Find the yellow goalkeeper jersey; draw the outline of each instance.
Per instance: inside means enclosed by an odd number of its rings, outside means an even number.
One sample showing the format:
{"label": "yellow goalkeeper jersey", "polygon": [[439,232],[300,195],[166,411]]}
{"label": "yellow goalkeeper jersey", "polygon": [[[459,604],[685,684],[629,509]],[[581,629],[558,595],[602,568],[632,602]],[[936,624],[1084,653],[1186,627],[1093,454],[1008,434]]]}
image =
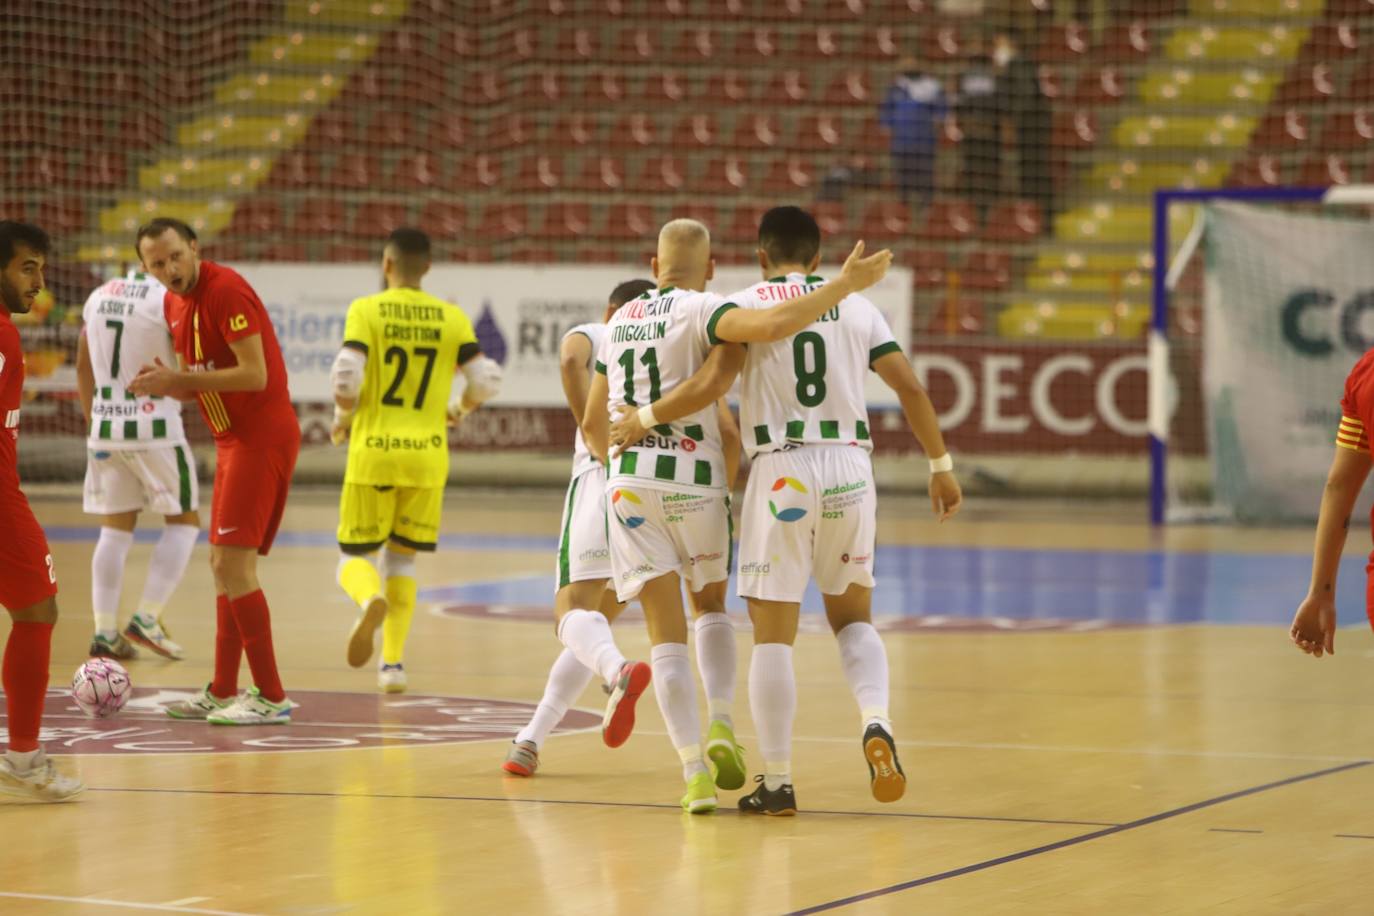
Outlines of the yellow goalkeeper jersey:
{"label": "yellow goalkeeper jersey", "polygon": [[460,358],[465,361],[480,352],[471,322],[462,309],[415,288],[396,288],[357,299],[348,307],[343,344],[367,355],[364,379],[351,429],[345,483],[405,487],[443,487],[448,475],[447,407],[452,383]]}

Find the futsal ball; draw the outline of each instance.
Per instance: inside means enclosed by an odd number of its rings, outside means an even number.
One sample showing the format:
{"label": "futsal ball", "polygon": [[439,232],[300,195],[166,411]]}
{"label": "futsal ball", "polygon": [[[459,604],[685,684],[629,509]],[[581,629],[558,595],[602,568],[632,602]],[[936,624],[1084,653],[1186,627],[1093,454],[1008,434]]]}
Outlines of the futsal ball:
{"label": "futsal ball", "polygon": [[92,718],[107,718],[120,711],[126,703],[132,691],[132,685],[127,670],[116,661],[106,658],[90,658],[74,674],[72,685],[72,696],[82,711]]}

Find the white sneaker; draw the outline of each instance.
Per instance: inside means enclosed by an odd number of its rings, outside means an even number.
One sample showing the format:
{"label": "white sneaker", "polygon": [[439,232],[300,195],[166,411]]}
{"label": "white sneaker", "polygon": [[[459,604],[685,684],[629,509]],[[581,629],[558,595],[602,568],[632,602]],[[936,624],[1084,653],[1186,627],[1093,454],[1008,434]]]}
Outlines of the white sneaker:
{"label": "white sneaker", "polygon": [[17,770],[8,755],[0,757],[0,793],[47,802],[62,802],[73,798],[86,788],[78,778],[60,774],[41,748],[26,771]]}
{"label": "white sneaker", "polygon": [[372,598],[357,619],[351,632],[347,652],[347,660],[349,665],[355,668],[363,667],[371,657],[374,650],[374,639],[376,631],[382,624],[386,616],[389,606],[386,598],[380,594]]}
{"label": "white sneaker", "polygon": [[379,668],[377,681],[379,689],[383,692],[389,694],[405,692],[407,685],[407,676],[402,663],[389,664],[383,663]]}
{"label": "white sneaker", "polygon": [[299,705],[287,698],[276,704],[262,697],[257,687],[253,687],[237,699],[234,703],[208,715],[206,719],[210,724],[243,726],[289,724],[291,720],[291,711]]}
{"label": "white sneaker", "polygon": [[187,700],[179,701],[166,705],[163,709],[169,717],[181,719],[206,720],[210,714],[227,708],[237,702],[236,698],[219,699],[210,692],[209,682],[201,693]]}
{"label": "white sneaker", "polygon": [[181,646],[172,640],[160,621],[156,621],[150,626],[145,625],[136,614],[126,627],[124,634],[131,641],[147,648],[161,656],[177,661],[184,657],[184,652]]}

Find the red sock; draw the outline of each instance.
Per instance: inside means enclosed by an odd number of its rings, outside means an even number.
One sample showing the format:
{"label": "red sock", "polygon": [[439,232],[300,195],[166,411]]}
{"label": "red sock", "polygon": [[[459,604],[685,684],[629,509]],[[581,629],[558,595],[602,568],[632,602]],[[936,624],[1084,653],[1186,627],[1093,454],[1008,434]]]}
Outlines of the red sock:
{"label": "red sock", "polygon": [[18,752],[35,751],[37,747],[48,681],[51,643],[53,624],[23,621],[15,621],[4,652],[2,679],[8,707],[9,749]]}
{"label": "red sock", "polygon": [[248,660],[255,684],[263,697],[272,702],[279,702],[285,698],[276,665],[272,640],[269,606],[261,589],[232,600],[233,612],[242,636],[243,648]]}
{"label": "red sock", "polygon": [[238,676],[243,647],[239,629],[227,594],[217,594],[214,678],[210,687],[211,694],[220,699],[234,698],[238,691]]}

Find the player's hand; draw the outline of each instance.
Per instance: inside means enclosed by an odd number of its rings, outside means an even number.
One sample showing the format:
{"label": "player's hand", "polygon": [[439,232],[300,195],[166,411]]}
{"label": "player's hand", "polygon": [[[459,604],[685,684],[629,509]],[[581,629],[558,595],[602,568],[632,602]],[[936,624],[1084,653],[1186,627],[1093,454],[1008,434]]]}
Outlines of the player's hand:
{"label": "player's hand", "polygon": [[931,474],[928,487],[933,510],[941,523],[957,514],[962,505],[962,491],[953,471],[947,471]]}
{"label": "player's hand", "polygon": [[1293,643],[1305,653],[1320,658],[1323,654],[1334,655],[1334,638],[1336,626],[1336,611],[1334,599],[1330,597],[1316,597],[1308,595],[1299,606],[1290,629],[1290,637]]}
{"label": "player's hand", "polygon": [[860,239],[844,264],[838,279],[850,292],[857,292],[868,288],[883,279],[892,262],[892,254],[890,250],[884,249],[872,255],[864,257],[865,243]]}
{"label": "player's hand", "polygon": [[163,364],[160,359],[155,357],[154,365],[143,365],[129,386],[129,392],[139,396],[171,396],[179,398],[187,392],[181,387],[182,373]]}
{"label": "player's hand", "polygon": [[332,444],[336,445],[340,445],[344,443],[348,440],[351,427],[351,424],[343,424],[336,422],[331,425],[330,439]]}
{"label": "player's hand", "polygon": [[623,451],[639,442],[649,431],[640,424],[637,407],[622,405],[616,408],[616,416],[612,418],[609,435],[611,457],[618,457]]}

